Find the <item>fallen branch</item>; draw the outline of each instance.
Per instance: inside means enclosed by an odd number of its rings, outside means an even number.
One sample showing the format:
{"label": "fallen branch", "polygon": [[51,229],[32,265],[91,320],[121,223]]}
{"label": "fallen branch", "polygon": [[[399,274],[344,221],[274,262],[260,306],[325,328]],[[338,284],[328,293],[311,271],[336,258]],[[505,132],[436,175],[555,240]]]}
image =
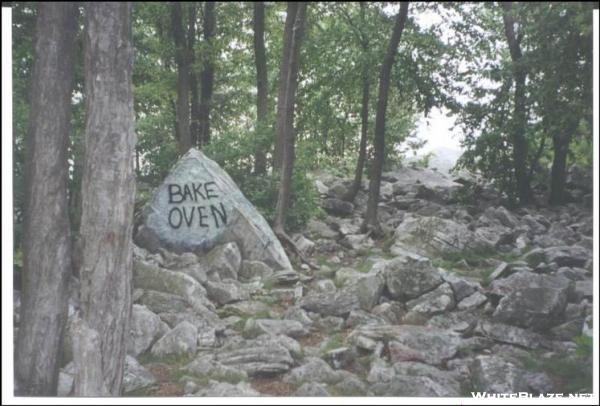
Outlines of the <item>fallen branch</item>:
{"label": "fallen branch", "polygon": [[320,268],[311,262],[300,250],[294,242],[283,230],[279,230],[275,229],[274,231],[284,248],[288,253],[292,253],[296,255],[300,259],[302,263],[307,264],[311,269],[316,270]]}

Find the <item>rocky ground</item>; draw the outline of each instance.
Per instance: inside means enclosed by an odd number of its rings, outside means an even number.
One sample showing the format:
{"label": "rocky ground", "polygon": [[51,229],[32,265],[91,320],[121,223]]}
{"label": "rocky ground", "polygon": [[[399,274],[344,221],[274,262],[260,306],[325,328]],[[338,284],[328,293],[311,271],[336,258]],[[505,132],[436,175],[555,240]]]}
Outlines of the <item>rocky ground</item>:
{"label": "rocky ground", "polygon": [[[327,216],[312,221],[294,238],[300,249],[320,267],[317,271],[297,264],[294,271],[275,271],[262,262],[243,260],[235,242],[220,246],[201,258],[192,253],[177,255],[163,250],[155,255],[135,246],[134,277],[134,302],[125,378],[125,394],[141,396],[470,396],[471,391],[547,393],[589,391],[591,386],[592,242],[592,218],[589,191],[572,190],[579,201],[560,208],[524,208],[512,211],[502,206],[500,198],[484,186],[476,190],[468,205],[464,204],[466,186],[432,170],[404,169],[384,174],[380,219],[391,237],[376,242],[358,231],[367,199],[363,190],[354,205],[339,200],[349,183],[345,180],[322,174],[316,181]],[[69,395],[73,384],[73,371],[67,335],[64,365],[60,372],[59,395]],[[73,299],[70,307],[72,313],[78,304]],[[19,291],[14,292],[18,311]]]}

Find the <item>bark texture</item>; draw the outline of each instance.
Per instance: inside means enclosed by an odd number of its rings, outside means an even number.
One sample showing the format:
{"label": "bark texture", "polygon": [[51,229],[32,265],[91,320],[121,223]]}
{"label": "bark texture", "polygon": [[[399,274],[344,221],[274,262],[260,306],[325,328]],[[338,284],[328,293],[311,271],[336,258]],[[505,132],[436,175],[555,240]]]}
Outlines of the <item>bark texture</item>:
{"label": "bark texture", "polygon": [[199,123],[199,137],[201,145],[208,145],[210,141],[210,116],[213,91],[214,77],[214,65],[212,53],[213,39],[215,35],[216,23],[216,2],[205,2],[204,7],[204,14],[203,33],[204,39],[211,53],[208,57],[205,58],[201,75],[201,90],[198,123]]}
{"label": "bark texture", "polygon": [[[118,3],[88,3],[85,51],[85,79],[87,99],[86,132],[86,153],[82,189],[82,215],[80,235],[82,244],[81,285],[81,317],[86,327],[79,330],[85,332],[84,336],[73,338],[76,343],[92,340],[96,333],[99,344],[96,350],[101,359],[101,373],[88,370],[98,363],[92,362],[96,354],[87,353],[92,357],[83,361],[87,368],[78,371],[76,393],[83,396],[99,396],[98,388],[105,388],[110,396],[120,396],[126,351],[125,338],[129,333],[129,322],[131,309],[132,247],[131,242],[135,188],[135,180],[133,166],[136,137],[134,131],[134,118],[132,85],[133,51],[131,39],[131,2]],[[88,382],[98,376],[103,377],[103,382]]]}
{"label": "bark texture", "polygon": [[26,200],[23,245],[24,257],[21,320],[16,344],[15,361],[15,394],[30,396],[51,396],[56,394],[59,364],[64,330],[67,316],[68,279],[72,269],[71,256],[71,239],[68,212],[68,173],[67,152],[71,112],[71,98],[75,48],[74,44],[77,27],[77,8],[75,3],[39,3],[36,29],[35,58],[32,76],[30,126],[26,149]]}
{"label": "bark texture", "polygon": [[525,133],[527,122],[527,112],[525,86],[527,71],[522,60],[522,53],[520,44],[522,35],[515,32],[515,21],[512,11],[512,2],[500,3],[503,8],[503,19],[505,35],[506,36],[513,65],[513,76],[515,85],[514,96],[514,104],[512,126],[512,135],[514,171],[517,187],[517,192],[520,204],[528,204],[532,197],[527,167],[528,144],[525,137]]}
{"label": "bark texture", "polygon": [[[278,110],[277,127],[277,140],[281,140],[281,147],[282,161],[280,166],[281,172],[281,178],[275,212],[274,229],[276,233],[283,234],[285,227],[285,217],[290,200],[293,169],[295,153],[294,112],[296,91],[298,82],[298,76],[300,48],[304,33],[307,4],[305,2],[293,3],[289,2],[288,7],[288,16],[286,20],[286,28],[291,31],[284,34],[284,50],[280,76],[283,80],[279,83],[284,89],[280,89],[279,94],[282,99],[278,104],[284,106]],[[294,18],[293,24],[287,24],[289,18]]]}
{"label": "bark texture", "polygon": [[171,5],[171,17],[174,43],[176,48],[176,59],[178,75],[177,80],[176,125],[177,136],[179,143],[180,151],[182,155],[192,147],[192,140],[190,130],[190,60],[183,23],[183,18],[182,3],[174,1]]}
{"label": "bark texture", "polygon": [[377,211],[380,192],[381,177],[385,154],[385,123],[391,72],[403,30],[406,22],[408,11],[408,2],[401,2],[400,9],[396,19],[389,45],[381,68],[379,80],[378,97],[374,135],[374,155],[371,167],[369,187],[369,193],[367,205],[367,209],[362,227],[363,231],[370,231],[376,236],[381,234],[381,227],[379,223]]}
{"label": "bark texture", "polygon": [[[261,131],[266,125],[268,106],[268,98],[267,89],[268,85],[267,72],[267,63],[264,39],[265,20],[265,9],[264,2],[254,2],[253,20],[254,34],[253,38],[256,72],[257,98],[257,113],[256,132]],[[263,174],[266,172],[266,155],[262,144],[257,142],[255,145],[255,174]]]}

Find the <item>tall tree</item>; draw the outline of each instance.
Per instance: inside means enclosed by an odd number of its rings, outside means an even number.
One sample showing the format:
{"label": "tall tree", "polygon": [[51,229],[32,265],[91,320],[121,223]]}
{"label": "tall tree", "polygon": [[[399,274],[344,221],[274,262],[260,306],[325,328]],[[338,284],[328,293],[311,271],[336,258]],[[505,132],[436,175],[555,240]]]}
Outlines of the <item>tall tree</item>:
{"label": "tall tree", "polygon": [[171,16],[173,36],[176,49],[177,77],[176,127],[176,132],[179,143],[179,147],[182,154],[188,151],[192,145],[192,141],[190,131],[190,64],[189,51],[186,42],[186,38],[183,21],[182,2],[173,2],[171,5]]}
{"label": "tall tree", "polygon": [[196,63],[196,54],[194,49],[196,42],[196,31],[197,9],[197,4],[193,2],[189,4],[188,25],[188,35],[187,50],[190,61],[190,80],[191,102],[190,122],[191,144],[197,147],[200,137],[199,112],[200,106],[200,102],[198,92],[198,81],[195,67]]}
{"label": "tall tree", "polygon": [[199,122],[199,137],[201,145],[208,145],[210,141],[210,118],[212,97],[213,93],[214,77],[214,40],[216,25],[216,2],[208,1],[204,5],[203,37],[208,51],[208,56],[204,58],[201,76],[201,91],[198,122]]}
{"label": "tall tree", "polygon": [[[267,69],[267,61],[265,49],[264,31],[265,29],[265,7],[264,2],[254,2],[253,17],[253,26],[254,30],[253,40],[255,61],[257,94],[256,103],[257,114],[256,121],[256,129],[257,133],[265,129],[268,109],[268,97],[267,90],[268,86]],[[262,145],[258,142],[255,142],[255,174],[262,174],[266,172],[266,155]]]}
{"label": "tall tree", "polygon": [[360,116],[361,118],[361,133],[358,158],[355,172],[355,176],[352,184],[343,199],[353,203],[360,189],[362,181],[362,177],[366,160],[366,155],[368,135],[368,124],[370,96],[370,79],[369,72],[371,67],[366,57],[369,50],[369,39],[366,33],[360,27],[365,26],[365,10],[367,6],[364,2],[360,2],[360,21],[358,25],[355,25],[350,17],[347,17],[349,24],[351,24],[354,32],[360,44],[362,55],[361,61],[363,65],[362,70],[361,85],[362,91]]}
{"label": "tall tree", "polygon": [[[76,371],[75,394],[81,396],[120,395],[121,391],[131,308],[132,248],[131,244],[135,190],[134,160],[136,137],[134,130],[133,88],[132,83],[133,55],[130,2],[104,3],[89,2],[86,11],[85,64],[86,108],[85,162],[82,186],[82,215],[80,228],[82,251],[80,275],[81,287],[80,295],[81,311],[78,328],[74,334]],[[89,348],[96,341],[97,347]]]}
{"label": "tall tree", "polygon": [[[274,230],[280,237],[285,239],[285,217],[290,200],[292,177],[295,154],[295,144],[294,119],[295,99],[298,81],[299,60],[301,44],[304,34],[307,4],[303,2],[289,2],[288,4],[283,46],[284,50],[280,70],[280,84],[277,116],[277,140],[280,140],[282,160],[279,168],[281,172],[281,178],[275,211]],[[291,23],[287,22],[292,19]]]}
{"label": "tall tree", "polygon": [[510,128],[512,135],[512,150],[514,166],[514,172],[517,185],[517,193],[521,204],[526,204],[530,202],[532,197],[529,177],[527,167],[528,144],[525,135],[527,123],[527,116],[526,93],[525,85],[527,74],[527,68],[523,60],[523,56],[521,46],[521,42],[523,38],[522,25],[516,25],[515,15],[512,2],[500,2],[503,12],[504,31],[507,40],[512,61],[512,72],[514,83],[514,91],[513,114]]}
{"label": "tall tree", "polygon": [[74,73],[75,40],[77,27],[77,7],[75,3],[39,3],[36,28],[35,55],[31,89],[30,125],[26,151],[26,198],[23,246],[24,253],[23,276],[23,299],[21,311],[21,321],[16,344],[15,367],[16,393],[22,395],[48,396],[56,394],[60,353],[67,314],[67,296],[68,279],[72,271],[71,256],[71,240],[67,198],[68,172],[67,152],[71,114],[71,97]]}
{"label": "tall tree", "polygon": [[408,2],[401,2],[399,11],[396,17],[391,39],[381,68],[379,80],[378,98],[374,134],[374,155],[371,165],[368,201],[364,221],[361,227],[364,231],[371,231],[373,235],[378,236],[382,234],[381,226],[378,219],[377,211],[379,199],[381,179],[385,154],[385,124],[391,73],[401,36],[404,29],[407,18],[408,10]]}
{"label": "tall tree", "polygon": [[[291,67],[291,62],[293,58],[290,57],[294,43],[294,39],[293,35],[299,31],[295,31],[296,15],[298,11],[299,5],[292,2],[288,2],[286,13],[286,19],[284,28],[283,49],[282,57],[280,65],[278,89],[276,129],[275,144],[273,159],[273,171],[281,171],[284,158],[284,146],[287,141],[286,136],[289,135],[292,129],[287,127],[291,124],[293,127],[293,114],[294,102],[290,103],[290,97],[295,97],[296,83],[297,79],[293,74]],[[292,120],[290,123],[290,113]]]}

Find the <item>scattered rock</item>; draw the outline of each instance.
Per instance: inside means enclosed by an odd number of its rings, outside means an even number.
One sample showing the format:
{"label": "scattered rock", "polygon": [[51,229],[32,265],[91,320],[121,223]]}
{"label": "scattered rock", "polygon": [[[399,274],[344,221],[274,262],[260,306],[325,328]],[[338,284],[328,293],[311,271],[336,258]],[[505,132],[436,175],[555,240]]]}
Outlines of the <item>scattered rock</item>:
{"label": "scattered rock", "polygon": [[127,354],[125,361],[125,366],[123,378],[123,392],[126,393],[145,388],[155,384],[157,382],[154,376],[147,369],[140,365],[138,361],[133,357]]}
{"label": "scattered rock", "polygon": [[151,350],[152,354],[161,357],[175,355],[189,355],[195,353],[197,348],[197,338],[198,332],[196,326],[186,321],[183,321],[160,339],[153,345]]}
{"label": "scattered rock", "polygon": [[250,318],[246,322],[243,333],[245,337],[254,338],[263,334],[276,335],[282,334],[292,337],[299,337],[307,335],[308,331],[304,328],[303,324],[297,321],[291,320],[263,319],[254,319]]}
{"label": "scattered rock", "polygon": [[161,320],[159,316],[153,313],[144,306],[133,304],[130,323],[130,334],[127,343],[127,353],[135,357],[143,353],[150,348],[154,341],[169,330],[168,326]]}
{"label": "scattered rock", "polygon": [[415,259],[408,257],[406,258],[398,258],[388,261],[384,266],[384,272],[387,288],[392,298],[403,300],[416,298],[427,292],[431,291],[442,284],[443,280],[440,274],[431,264],[429,260],[425,259]]}

